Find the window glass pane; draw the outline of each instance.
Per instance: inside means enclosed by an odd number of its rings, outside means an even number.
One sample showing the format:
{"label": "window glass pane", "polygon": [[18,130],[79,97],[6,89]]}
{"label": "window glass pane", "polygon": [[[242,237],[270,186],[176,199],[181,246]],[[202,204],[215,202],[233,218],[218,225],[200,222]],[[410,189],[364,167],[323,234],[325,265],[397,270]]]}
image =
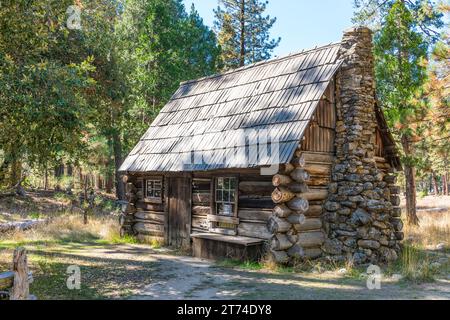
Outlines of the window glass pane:
{"label": "window glass pane", "polygon": [[216,198],[215,197],[216,205],[216,212],[220,215],[233,216],[234,210],[234,204],[238,194],[237,189],[237,184],[238,182],[236,178],[232,177],[222,177],[216,179],[216,188],[215,192]]}
{"label": "window glass pane", "polygon": [[223,189],[223,183],[224,185],[223,180],[225,179],[221,178],[218,178],[217,181],[217,189]]}
{"label": "window glass pane", "polygon": [[146,197],[149,198],[161,198],[162,196],[162,181],[160,180],[146,180]]}
{"label": "window glass pane", "polygon": [[226,202],[230,202],[230,191],[226,190],[223,193],[223,201]]}
{"label": "window glass pane", "polygon": [[153,180],[152,182],[151,180],[147,182],[147,191],[148,197],[153,197],[154,195],[154,185]]}
{"label": "window glass pane", "polygon": [[224,181],[224,189],[226,190],[230,189],[230,180],[229,178],[225,178]]}
{"label": "window glass pane", "polygon": [[227,203],[225,204],[223,204],[223,215],[230,216],[234,215],[233,214],[233,206],[231,204]]}
{"label": "window glass pane", "polygon": [[216,190],[216,201],[223,201],[222,190]]}
{"label": "window glass pane", "polygon": [[236,189],[237,179],[233,178],[231,178],[230,181],[230,188],[232,189]]}

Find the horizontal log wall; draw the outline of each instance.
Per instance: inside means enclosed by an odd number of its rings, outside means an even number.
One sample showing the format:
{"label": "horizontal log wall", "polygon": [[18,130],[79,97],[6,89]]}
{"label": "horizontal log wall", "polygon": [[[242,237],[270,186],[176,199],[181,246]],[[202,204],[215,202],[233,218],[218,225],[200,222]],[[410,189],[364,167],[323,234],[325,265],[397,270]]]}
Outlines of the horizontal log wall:
{"label": "horizontal log wall", "polygon": [[320,257],[322,253],[322,248],[326,235],[323,229],[323,205],[329,194],[328,189],[331,179],[332,166],[335,158],[335,139],[336,119],[334,91],[334,83],[331,83],[324,96],[318,106],[314,117],[306,131],[302,143],[296,151],[290,164],[283,166],[278,175],[273,177],[273,184],[276,188],[272,194],[272,200],[278,204],[275,208],[273,214],[268,223],[268,228],[272,235],[271,242],[270,256],[276,263],[286,263],[295,259],[311,259]]}
{"label": "horizontal log wall", "polygon": [[211,176],[207,176],[197,177],[194,176],[192,183],[192,208],[191,233],[197,233],[208,232],[210,226],[207,217],[209,215],[212,213],[211,206],[211,185],[213,182]]}
{"label": "horizontal log wall", "polygon": [[268,230],[272,234],[270,256],[276,263],[285,263],[297,259],[312,259],[322,256],[321,246],[325,240],[322,218],[324,200],[328,197],[327,185],[330,180],[332,163],[335,156],[331,153],[310,152],[298,149],[295,154],[290,166],[284,167],[273,179],[274,191],[272,195],[274,202],[278,202],[268,223]]}
{"label": "horizontal log wall", "polygon": [[260,174],[260,170],[247,170],[239,174],[239,190],[238,213],[239,220],[238,231],[238,236],[243,236],[267,240],[270,239],[270,234],[267,229],[267,222],[272,212],[274,205],[271,196],[273,189],[271,180],[272,176],[263,176]]}
{"label": "horizontal log wall", "polygon": [[[147,242],[157,241],[165,244],[165,240],[167,225],[167,214],[165,197],[162,197],[161,203],[155,203],[145,198],[144,193],[144,183],[145,179],[154,179],[156,176],[134,176],[130,175],[123,178],[126,182],[126,191],[127,199],[129,203],[126,212],[122,215],[120,220],[121,226],[121,234],[131,234],[137,237],[140,241]],[[164,186],[163,193],[165,193],[166,189]]]}
{"label": "horizontal log wall", "polygon": [[211,206],[212,201],[211,186],[215,177],[237,176],[239,182],[238,189],[238,217],[237,235],[267,240],[270,236],[267,230],[266,224],[274,206],[271,196],[273,189],[270,176],[262,176],[259,169],[232,169],[230,170],[222,170],[211,172],[195,172],[193,175],[193,196],[192,219],[192,232],[202,233],[210,231],[208,215],[213,213]]}

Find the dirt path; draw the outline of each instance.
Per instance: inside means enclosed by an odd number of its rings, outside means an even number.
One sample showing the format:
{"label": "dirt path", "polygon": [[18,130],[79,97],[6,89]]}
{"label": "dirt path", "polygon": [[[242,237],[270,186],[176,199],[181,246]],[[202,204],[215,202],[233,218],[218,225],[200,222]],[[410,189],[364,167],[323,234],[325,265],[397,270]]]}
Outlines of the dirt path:
{"label": "dirt path", "polygon": [[[155,250],[143,245],[118,245],[95,248],[88,248],[72,251],[73,255],[116,261],[126,264],[128,269],[134,270],[134,283],[142,275],[141,283],[147,283],[143,287],[129,292],[130,294],[121,298],[138,299],[288,299],[439,299],[450,299],[450,278],[439,280],[433,283],[418,285],[400,282],[392,279],[383,279],[380,290],[367,290],[365,279],[355,279],[333,272],[292,274],[294,273],[277,273],[218,267],[211,262],[190,257],[173,255],[166,249]],[[142,262],[148,263],[149,269],[143,268]],[[137,272],[137,267],[141,268],[141,272]]]}

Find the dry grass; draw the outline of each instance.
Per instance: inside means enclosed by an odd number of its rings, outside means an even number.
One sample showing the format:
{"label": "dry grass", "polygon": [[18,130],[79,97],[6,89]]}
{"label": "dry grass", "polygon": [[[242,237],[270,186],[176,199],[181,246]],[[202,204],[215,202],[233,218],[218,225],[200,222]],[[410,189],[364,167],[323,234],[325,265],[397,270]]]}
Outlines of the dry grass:
{"label": "dry grass", "polygon": [[35,242],[47,243],[58,242],[74,242],[78,243],[89,242],[100,242],[117,244],[118,243],[135,243],[136,239],[127,237],[120,239],[119,230],[119,225],[116,217],[112,216],[95,216],[89,218],[88,224],[83,224],[83,218],[81,215],[66,213],[52,218],[47,224],[39,226],[27,231],[15,231],[0,235],[0,243],[5,244],[10,243],[14,243],[18,245]]}
{"label": "dry grass", "polygon": [[[35,279],[31,287],[31,292],[41,299],[97,299],[126,294],[126,290],[137,287],[137,283],[129,283],[127,270],[128,264],[113,259],[107,263],[100,259],[90,255],[91,250],[102,248],[119,246],[124,243],[137,243],[136,239],[132,237],[119,238],[119,225],[117,217],[111,216],[90,216],[88,224],[84,225],[82,215],[70,213],[64,213],[59,215],[54,215],[48,224],[39,226],[31,230],[11,232],[0,236],[0,272],[10,270],[13,252],[16,247],[22,246],[27,249],[29,265]],[[83,279],[89,279],[81,290],[70,290],[65,286],[67,275],[67,267],[74,264],[80,266],[83,270]],[[77,256],[76,252],[85,252],[85,255]],[[122,283],[119,279],[123,279],[126,283]]]}
{"label": "dry grass", "polygon": [[[418,214],[420,221],[420,226],[411,226],[406,223],[406,219],[404,216],[404,227],[405,239],[401,256],[396,265],[397,269],[407,280],[411,280],[415,282],[425,282],[432,281],[437,275],[448,276],[450,265],[448,255],[450,241],[450,197],[427,197],[418,200]],[[428,209],[431,208],[438,208],[443,209],[440,211],[422,211],[419,209]]]}
{"label": "dry grass", "polygon": [[419,212],[420,226],[410,226],[405,223],[404,233],[405,231],[405,239],[418,245],[428,248],[434,247],[442,243],[448,247],[450,238],[450,210],[446,212],[420,213]]}
{"label": "dry grass", "polygon": [[[388,266],[382,266],[387,275],[396,273],[402,275],[405,280],[416,282],[429,282],[438,277],[447,277],[450,273],[449,269],[450,265],[448,255],[450,242],[450,197],[426,197],[418,200],[418,208],[439,208],[444,210],[436,211],[423,211],[419,210],[420,226],[416,227],[407,225],[405,216],[403,217],[404,225],[405,240],[403,243],[403,251],[398,260],[394,263]],[[308,261],[301,260],[295,261],[288,267],[281,267],[275,263],[270,258],[266,257],[261,261],[262,269],[274,272],[312,272],[321,273],[330,271],[337,273],[345,269],[345,277],[360,278],[365,275],[365,267],[355,266],[348,262],[316,261]],[[446,212],[445,208],[449,208]]]}

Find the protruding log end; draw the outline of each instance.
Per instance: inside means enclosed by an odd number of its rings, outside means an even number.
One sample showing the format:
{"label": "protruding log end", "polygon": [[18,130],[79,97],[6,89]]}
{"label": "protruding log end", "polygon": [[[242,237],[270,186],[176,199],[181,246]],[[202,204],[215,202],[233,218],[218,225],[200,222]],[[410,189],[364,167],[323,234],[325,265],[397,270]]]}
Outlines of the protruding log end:
{"label": "protruding log end", "polygon": [[286,235],[282,234],[278,234],[274,236],[273,236],[271,240],[271,249],[274,250],[286,250],[293,246],[293,243],[291,243]]}
{"label": "protruding log end", "polygon": [[274,216],[273,216],[268,220],[267,225],[267,227],[270,233],[275,234],[273,235],[280,233],[284,233],[290,230],[292,226],[286,219],[279,218]]}
{"label": "protruding log end", "polygon": [[306,219],[305,215],[301,214],[292,214],[294,215],[290,215],[287,219],[289,222],[295,225],[301,225],[305,223]]}
{"label": "protruding log end", "polygon": [[291,178],[297,182],[307,182],[310,180],[310,176],[308,172],[307,171],[303,169],[297,168],[291,174]]}
{"label": "protruding log end", "polygon": [[305,183],[301,183],[293,182],[288,185],[289,190],[294,193],[306,193],[310,190],[307,184]]}
{"label": "protruding log end", "polygon": [[272,194],[272,198],[273,202],[278,203],[276,204],[281,203],[287,202],[289,201],[295,197],[295,194],[293,193],[288,189],[284,187],[279,187],[275,189]]}
{"label": "protruding log end", "polygon": [[285,186],[291,183],[292,181],[292,180],[289,176],[278,174],[277,174],[273,176],[272,181],[272,182],[275,187],[284,186]]}
{"label": "protruding log end", "polygon": [[305,158],[303,154],[296,154],[296,157],[290,162],[296,167],[298,167],[303,168],[306,164]]}
{"label": "protruding log end", "polygon": [[289,257],[287,253],[284,251],[280,251],[270,250],[269,253],[269,259],[273,262],[277,264],[285,264],[289,261]]}
{"label": "protruding log end", "polygon": [[292,212],[285,204],[280,204],[276,206],[275,207],[273,211],[276,216],[282,218],[288,217]]}
{"label": "protruding log end", "polygon": [[306,200],[300,197],[295,197],[297,198],[294,198],[287,203],[287,207],[294,211],[298,212],[299,213],[305,213],[309,208],[309,202]]}

